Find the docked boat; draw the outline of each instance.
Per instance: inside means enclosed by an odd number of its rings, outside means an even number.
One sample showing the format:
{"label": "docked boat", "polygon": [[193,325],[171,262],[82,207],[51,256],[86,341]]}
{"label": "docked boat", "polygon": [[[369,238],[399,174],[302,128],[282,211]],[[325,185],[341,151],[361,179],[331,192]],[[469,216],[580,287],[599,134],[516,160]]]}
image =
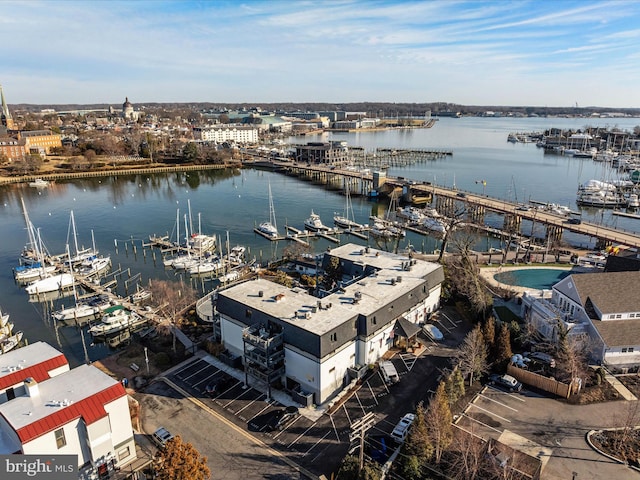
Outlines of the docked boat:
{"label": "docked boat", "polygon": [[74,276],[68,273],[61,273],[38,280],[27,285],[26,290],[29,295],[36,295],[50,292],[54,292],[71,288],[74,284]]}
{"label": "docked boat", "polygon": [[577,204],[587,206],[591,206],[603,208],[613,208],[625,205],[627,203],[624,197],[618,192],[618,188],[615,184],[594,180],[589,180],[579,186],[576,199]]}
{"label": "docked boat", "polygon": [[27,283],[47,277],[55,272],[56,267],[52,265],[43,266],[42,262],[35,262],[35,263],[20,265],[14,268],[14,277],[17,283]]}
{"label": "docked boat", "polygon": [[81,262],[80,267],[76,268],[76,272],[87,277],[91,277],[102,273],[108,270],[111,265],[111,261],[110,256],[100,257],[94,255],[86,259]]}
{"label": "docked boat", "polygon": [[1,353],[5,353],[13,349],[18,346],[21,341],[23,337],[23,331],[19,331],[14,334],[8,336],[4,335],[0,335],[0,349]]}
{"label": "docked boat", "polygon": [[201,254],[205,252],[213,251],[216,246],[216,237],[208,235],[197,233],[199,234],[192,234],[189,240],[189,248],[196,252]]}
{"label": "docked boat", "polygon": [[259,224],[259,225],[256,229],[258,232],[270,238],[274,238],[278,236],[278,233],[274,206],[272,196],[271,188],[269,183],[268,191],[269,193],[269,221],[265,221]]}
{"label": "docked boat", "polygon": [[200,275],[207,274],[219,271],[223,268],[223,264],[217,256],[213,256],[203,260],[192,266],[188,268],[188,273],[191,275]]}
{"label": "docked boat", "polygon": [[640,198],[638,194],[636,193],[625,193],[624,196],[626,203],[627,208],[635,209],[640,207]]}
{"label": "docked boat", "polygon": [[121,305],[116,305],[105,310],[105,313],[100,322],[94,325],[89,329],[89,333],[94,337],[103,337],[115,334],[126,329],[134,329],[145,324],[147,320],[136,313],[127,309]]}
{"label": "docked boat", "polygon": [[151,298],[152,296],[152,292],[146,289],[141,287],[138,285],[135,292],[130,296],[130,301],[135,304],[141,303]]}
{"label": "docked boat", "polygon": [[50,183],[47,181],[40,178],[38,178],[33,181],[28,183],[30,187],[39,188],[45,188],[49,187]]}
{"label": "docked boat", "polygon": [[443,221],[437,218],[429,217],[425,216],[422,221],[422,226],[431,231],[440,234],[444,234],[446,231],[446,226]]}
{"label": "docked boat", "polygon": [[347,229],[357,228],[361,228],[363,226],[355,221],[351,202],[349,186],[347,182],[346,193],[346,199],[345,210],[343,214],[336,213],[333,218],[334,219],[334,223],[337,227]]}
{"label": "docked boat", "polygon": [[53,313],[52,316],[56,321],[77,325],[83,325],[88,322],[102,317],[104,313],[109,307],[114,306],[108,295],[96,295],[82,300],[77,300],[75,306],[61,309]]}
{"label": "docked boat", "polygon": [[310,216],[304,221],[304,225],[305,229],[314,232],[323,232],[331,230],[330,227],[324,225],[319,215],[312,210]]}

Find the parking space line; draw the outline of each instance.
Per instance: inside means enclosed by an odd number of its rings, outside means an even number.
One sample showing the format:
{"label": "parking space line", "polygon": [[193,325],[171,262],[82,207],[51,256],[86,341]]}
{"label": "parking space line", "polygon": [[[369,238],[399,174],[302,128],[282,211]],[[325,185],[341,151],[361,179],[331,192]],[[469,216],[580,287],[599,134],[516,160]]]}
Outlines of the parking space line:
{"label": "parking space line", "polygon": [[436,319],[435,322],[437,322],[440,326],[442,328],[448,332],[449,333],[451,333],[452,329],[448,328],[440,319]]}
{"label": "parking space line", "polygon": [[487,387],[494,391],[499,392],[499,393],[508,395],[508,396],[524,403],[526,403],[526,400],[514,395],[515,394],[508,393],[493,386],[489,385]]}
{"label": "parking space line", "polygon": [[480,393],[477,395],[488,400],[496,403],[507,408],[512,410],[516,412],[518,412],[518,410],[503,403],[484,395],[481,393]]}
{"label": "parking space line", "polygon": [[[287,430],[287,428],[288,428],[298,421],[298,420],[303,417],[301,415],[296,418],[290,423],[284,429],[280,431],[275,435],[272,437],[275,439]],[[309,428],[311,428],[310,426]]]}
{"label": "parking space line", "polygon": [[368,380],[367,379],[366,383],[371,393],[373,398],[376,403],[376,406],[379,405],[379,402],[378,402],[371,386]]}
{"label": "parking space line", "polygon": [[212,374],[206,377],[202,380],[193,384],[192,387],[195,388],[199,385],[204,382],[208,382],[211,378],[216,376],[221,371],[217,371]]}
{"label": "parking space line", "polygon": [[333,420],[333,415],[331,414],[330,413],[329,417],[334,430],[337,438],[338,442],[340,442],[340,437],[338,433],[337,429]]}
{"label": "parking space line", "polygon": [[441,311],[438,313],[443,316],[451,323],[454,328],[456,328],[460,322],[460,321],[457,323],[450,319],[450,317],[443,312]]}
{"label": "parking space line", "polygon": [[502,431],[493,427],[478,420],[464,413],[462,415],[466,418],[467,418],[494,431],[498,433],[502,433]]}
{"label": "parking space line", "polygon": [[352,422],[349,415],[347,411],[344,403],[343,402],[342,406],[344,410],[350,425],[352,424]]}
{"label": "parking space line", "polygon": [[263,397],[267,398],[266,397],[266,396],[263,392],[261,395],[236,412],[234,413],[237,415],[244,410]]}
{"label": "parking space line", "polygon": [[383,377],[382,376],[380,370],[378,370],[378,374],[384,386],[387,393],[388,395],[390,392]]}
{"label": "parking space line", "polygon": [[199,362],[191,362],[181,367],[183,368],[178,369],[171,373],[174,375],[179,376],[179,372],[180,373],[194,366],[194,365]]}
{"label": "parking space line", "polygon": [[511,423],[511,421],[506,418],[503,417],[494,413],[489,410],[483,408],[474,403],[471,403],[470,406],[472,406],[481,410],[493,416],[505,421],[506,422]]}
{"label": "parking space line", "polygon": [[217,401],[221,406],[221,402],[218,402],[218,401],[221,396],[230,391],[237,386],[240,382],[236,382],[238,383],[235,383],[230,387],[226,390],[222,392],[217,396],[215,397],[216,403]]}
{"label": "parking space line", "polygon": [[366,411],[362,404],[356,391],[355,393],[354,391],[354,396],[355,396],[357,400],[359,405],[363,412],[363,415],[366,414]]}
{"label": "parking space line", "polygon": [[312,428],[315,426],[315,422],[311,425],[303,432],[293,441],[287,446],[288,450],[292,446],[301,438]]}
{"label": "parking space line", "polygon": [[200,373],[201,373],[202,370],[196,370],[195,372],[190,375],[189,375],[186,377],[182,378],[182,380],[186,381],[191,378]]}
{"label": "parking space line", "polygon": [[267,404],[266,406],[250,419],[248,422],[249,423],[259,416],[260,415],[272,405]]}
{"label": "parking space line", "polygon": [[322,441],[329,435],[330,431],[331,430],[327,431],[325,435],[321,438],[305,452],[304,451],[303,456],[305,456]]}
{"label": "parking space line", "polygon": [[248,389],[243,390],[243,392],[239,395],[233,399],[223,406],[225,409],[232,403],[244,395],[252,390],[251,388],[246,388]]}

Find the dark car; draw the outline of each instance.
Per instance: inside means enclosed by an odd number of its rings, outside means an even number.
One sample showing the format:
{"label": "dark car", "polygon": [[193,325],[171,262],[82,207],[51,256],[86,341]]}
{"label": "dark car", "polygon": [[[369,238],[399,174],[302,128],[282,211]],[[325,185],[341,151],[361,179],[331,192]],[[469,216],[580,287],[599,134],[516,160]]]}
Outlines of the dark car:
{"label": "dark car", "polygon": [[489,377],[489,384],[497,386],[508,390],[512,392],[516,391],[520,391],[522,388],[522,384],[512,376],[507,374],[503,375],[494,374]]}
{"label": "dark car", "polygon": [[278,430],[283,430],[300,415],[298,408],[294,406],[288,406],[288,407],[274,411],[271,416],[267,424],[267,430],[273,431]]}
{"label": "dark car", "polygon": [[581,219],[577,218],[571,218],[567,220],[567,223],[572,224],[581,224]]}
{"label": "dark car", "polygon": [[456,195],[459,197],[464,198],[466,197],[466,194],[462,192],[458,192]]}
{"label": "dark car", "polygon": [[205,388],[205,394],[211,397],[216,396],[227,390],[235,383],[235,379],[225,375],[208,384]]}

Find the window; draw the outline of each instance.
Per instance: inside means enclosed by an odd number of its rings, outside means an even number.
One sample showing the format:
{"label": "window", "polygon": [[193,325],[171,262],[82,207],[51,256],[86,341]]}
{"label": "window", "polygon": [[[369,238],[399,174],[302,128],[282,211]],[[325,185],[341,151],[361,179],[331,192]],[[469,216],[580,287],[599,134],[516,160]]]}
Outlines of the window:
{"label": "window", "polygon": [[621,319],[622,317],[622,315],[620,314],[616,314],[615,318],[617,319]]}
{"label": "window", "polygon": [[336,368],[334,367],[332,367],[329,371],[329,373],[331,373],[335,372]]}
{"label": "window", "polygon": [[252,314],[252,310],[248,309],[247,309],[245,313],[245,315],[247,318],[251,318]]}
{"label": "window", "polygon": [[374,316],[372,319],[372,324],[375,325],[377,324],[377,318]]}
{"label": "window", "polygon": [[120,461],[130,456],[130,448],[128,445],[126,448],[122,449],[118,452],[118,461]]}
{"label": "window", "polygon": [[8,402],[16,397],[15,392],[13,387],[11,387],[6,390],[7,400]]}
{"label": "window", "polygon": [[629,318],[635,318],[635,313],[630,313],[629,316]]}
{"label": "window", "polygon": [[330,337],[331,341],[333,342],[337,341],[337,333],[332,333]]}
{"label": "window", "polygon": [[65,436],[64,431],[62,428],[55,431],[55,437],[58,450],[59,449],[65,446],[66,446],[66,440]]}
{"label": "window", "polygon": [[634,348],[633,347],[629,347],[627,350],[627,353],[632,353],[634,352]]}

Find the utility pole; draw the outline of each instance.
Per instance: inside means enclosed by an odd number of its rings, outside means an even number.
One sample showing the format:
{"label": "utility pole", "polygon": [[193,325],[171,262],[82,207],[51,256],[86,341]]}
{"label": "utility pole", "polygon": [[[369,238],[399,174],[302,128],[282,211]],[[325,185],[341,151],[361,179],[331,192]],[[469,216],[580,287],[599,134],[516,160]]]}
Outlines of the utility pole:
{"label": "utility pole", "polygon": [[359,439],[359,472],[362,471],[364,464],[364,440],[367,429],[368,430],[375,424],[375,415],[373,412],[369,412],[362,417],[351,424],[350,442]]}

